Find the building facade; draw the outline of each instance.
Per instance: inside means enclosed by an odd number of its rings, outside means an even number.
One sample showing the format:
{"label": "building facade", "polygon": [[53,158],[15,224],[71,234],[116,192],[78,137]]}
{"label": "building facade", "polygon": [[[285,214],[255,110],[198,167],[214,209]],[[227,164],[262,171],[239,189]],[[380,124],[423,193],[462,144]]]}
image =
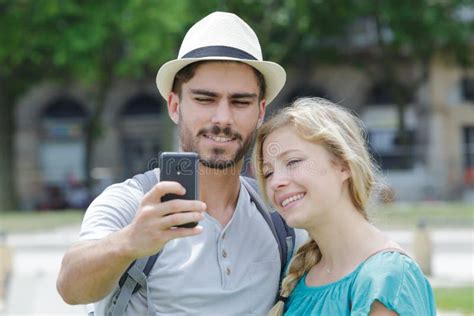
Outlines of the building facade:
{"label": "building facade", "polygon": [[[20,207],[24,209],[73,207],[82,208],[106,186],[157,166],[157,158],[160,152],[178,149],[177,129],[168,117],[165,101],[160,96],[151,78],[145,82],[123,80],[114,84],[107,96],[102,123],[101,135],[94,151],[92,174],[96,184],[95,192],[87,192],[83,186],[85,177],[84,163],[85,155],[84,125],[93,108],[93,100],[89,99],[90,92],[79,86],[61,86],[49,83],[39,83],[21,98],[16,107],[15,157],[16,190],[20,200]],[[380,162],[387,183],[392,189],[397,200],[461,199],[472,199],[474,188],[474,69],[464,69],[449,63],[438,57],[429,64],[429,76],[416,89],[404,112],[407,131],[411,141],[402,146],[396,142],[398,115],[397,107],[388,97],[383,84],[360,69],[345,65],[317,67],[303,70],[289,67],[287,86],[269,108],[270,112],[284,106],[299,96],[320,96],[341,104],[351,109],[359,115],[366,125],[371,149],[376,160]],[[407,77],[412,72],[406,69]]]}

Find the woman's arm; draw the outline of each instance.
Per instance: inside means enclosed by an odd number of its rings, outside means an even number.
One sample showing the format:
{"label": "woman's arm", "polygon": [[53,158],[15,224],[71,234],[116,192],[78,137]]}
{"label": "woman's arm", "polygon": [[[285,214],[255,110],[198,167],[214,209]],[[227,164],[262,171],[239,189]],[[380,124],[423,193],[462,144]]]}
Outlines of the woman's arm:
{"label": "woman's arm", "polygon": [[382,303],[377,300],[375,300],[371,306],[370,314],[368,315],[373,316],[398,316],[398,314],[397,313],[386,308]]}

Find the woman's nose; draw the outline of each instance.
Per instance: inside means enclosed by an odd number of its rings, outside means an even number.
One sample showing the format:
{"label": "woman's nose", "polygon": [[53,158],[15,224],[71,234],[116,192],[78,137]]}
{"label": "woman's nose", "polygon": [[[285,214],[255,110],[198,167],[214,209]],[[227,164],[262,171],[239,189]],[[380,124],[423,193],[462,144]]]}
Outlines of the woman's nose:
{"label": "woman's nose", "polygon": [[269,182],[270,188],[274,191],[276,191],[288,185],[289,181],[289,177],[288,176],[285,172],[281,171],[274,171],[270,180],[270,184]]}

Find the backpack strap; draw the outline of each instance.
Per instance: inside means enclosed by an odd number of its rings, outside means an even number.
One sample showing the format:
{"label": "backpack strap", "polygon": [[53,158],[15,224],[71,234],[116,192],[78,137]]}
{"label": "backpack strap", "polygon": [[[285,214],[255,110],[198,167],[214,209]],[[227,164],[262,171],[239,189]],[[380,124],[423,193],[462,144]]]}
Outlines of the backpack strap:
{"label": "backpack strap", "polygon": [[142,258],[133,262],[124,274],[120,280],[124,279],[122,284],[112,299],[112,303],[107,312],[107,316],[115,316],[124,315],[131,297],[138,289],[142,287],[146,288],[147,296],[148,316],[156,315],[156,311],[154,310],[153,303],[151,300],[147,281],[147,277],[151,269],[151,268],[146,272],[149,262],[154,258],[155,262],[159,253],[153,256]]}
{"label": "backpack strap", "polygon": [[[146,288],[148,304],[148,315],[156,315],[151,301],[148,288],[147,279],[160,253],[159,252],[151,256],[139,259],[132,262],[125,272],[124,272],[119,281],[119,288],[112,298],[112,302],[107,311],[107,316],[113,316],[124,315],[129,302],[133,294],[134,294],[142,287]],[[134,175],[133,179],[136,180],[141,187],[144,194],[145,194],[152,189],[154,185],[158,183],[158,179],[154,170],[150,170],[142,174]]]}
{"label": "backpack strap", "polygon": [[[119,288],[112,299],[112,303],[107,312],[107,316],[114,316],[123,315],[133,294],[135,294],[140,288],[145,287],[147,292],[148,308],[148,315],[155,315],[153,304],[150,299],[149,290],[147,282],[147,278],[157,259],[160,254],[160,251],[152,256],[139,259],[134,261],[127,269],[119,280]],[[287,264],[290,260],[293,254],[295,242],[295,230],[287,225],[281,216],[276,212],[270,209],[266,203],[261,199],[256,181],[248,177],[241,177],[241,181],[248,192],[251,199],[254,203],[271,230],[277,242],[279,248],[281,263],[281,276],[285,274]],[[159,181],[154,170],[150,170],[142,174],[135,175],[132,179],[136,180],[141,187],[143,192],[146,193]]]}
{"label": "backpack strap", "polygon": [[295,245],[295,232],[294,228],[288,226],[280,214],[275,211],[266,203],[263,200],[260,196],[258,186],[256,180],[248,177],[241,176],[241,182],[247,190],[251,199],[269,226],[277,241],[280,253],[281,265],[281,276],[285,275],[287,264],[290,260],[293,254]]}
{"label": "backpack strap", "polygon": [[142,174],[138,174],[133,177],[134,181],[135,179],[141,187],[144,194],[145,194],[152,189],[154,185],[158,184],[158,177],[156,171],[154,171],[158,169],[152,169]]}

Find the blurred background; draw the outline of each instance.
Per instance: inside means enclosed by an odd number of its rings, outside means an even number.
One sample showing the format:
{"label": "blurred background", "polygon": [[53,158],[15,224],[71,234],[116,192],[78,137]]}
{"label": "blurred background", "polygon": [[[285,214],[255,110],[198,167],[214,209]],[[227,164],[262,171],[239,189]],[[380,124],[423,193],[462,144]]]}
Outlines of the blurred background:
{"label": "blurred background", "polygon": [[[474,315],[474,5],[472,0],[243,0],[236,1],[116,0],[89,1],[69,0],[0,0],[0,225],[2,240],[0,254],[0,313],[21,314],[83,313],[83,307],[71,308],[61,302],[54,289],[54,280],[64,249],[76,240],[83,212],[92,199],[107,186],[157,166],[157,156],[162,151],[178,150],[177,130],[168,117],[165,104],[155,85],[155,75],[161,64],[175,58],[186,30],[196,21],[215,10],[235,12],[253,27],[261,42],[264,58],[283,64],[288,74],[286,86],[269,108],[271,112],[302,96],[323,97],[352,109],[366,124],[370,149],[380,165],[389,189],[373,220],[389,232],[426,266],[443,312]],[[31,293],[33,304],[25,304],[19,297]]]}

